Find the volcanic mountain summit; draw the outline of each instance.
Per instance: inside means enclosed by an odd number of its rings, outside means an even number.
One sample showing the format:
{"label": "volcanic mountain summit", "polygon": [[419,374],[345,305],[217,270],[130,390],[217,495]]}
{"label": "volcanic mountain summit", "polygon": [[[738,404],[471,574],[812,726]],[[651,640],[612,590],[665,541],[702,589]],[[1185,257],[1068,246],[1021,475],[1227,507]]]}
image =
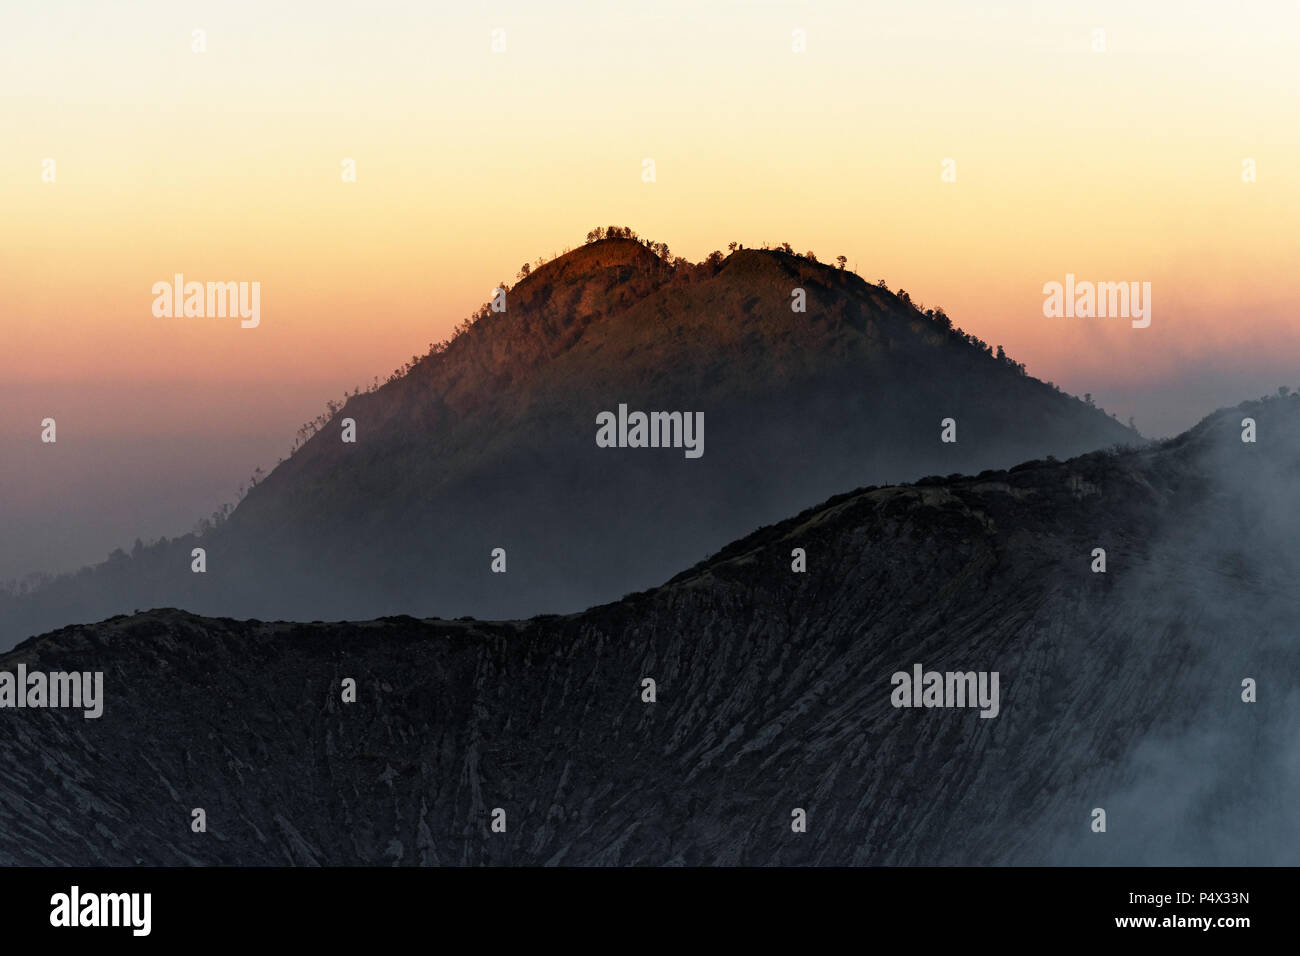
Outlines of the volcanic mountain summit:
{"label": "volcanic mountain summit", "polygon": [[[365,618],[394,613],[507,618],[576,610],[654,585],[749,532],[851,487],[1008,466],[1031,458],[1065,457],[1139,438],[1103,412],[1023,373],[1024,368],[953,327],[943,313],[921,312],[907,299],[852,273],[787,251],[743,249],[693,264],[661,255],[620,231],[542,265],[501,295],[501,312],[485,306],[471,326],[377,390],[350,396],[307,441],[249,492],[224,522],[6,600],[3,644],[40,631],[143,607],[174,606],[213,616],[302,619]],[[697,458],[680,447],[641,447],[619,427],[623,447],[600,447],[597,422],[605,412],[623,422],[637,413],[670,412],[704,426]],[[194,572],[195,548],[203,548],[205,571]]]}

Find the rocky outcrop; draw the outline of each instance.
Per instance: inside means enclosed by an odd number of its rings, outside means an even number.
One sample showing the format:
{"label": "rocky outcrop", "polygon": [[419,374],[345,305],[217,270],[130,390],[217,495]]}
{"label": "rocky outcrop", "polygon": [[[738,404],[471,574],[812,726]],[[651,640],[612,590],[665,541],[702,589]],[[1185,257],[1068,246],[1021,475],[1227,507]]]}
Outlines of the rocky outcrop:
{"label": "rocky outcrop", "polygon": [[[1295,863],[1297,532],[1300,400],[1292,397],[1230,409],[1165,445],[848,493],[740,540],[658,588],[576,614],[497,623],[391,618],[360,623],[260,623],[161,610],[48,633],[0,657],[0,670],[104,670],[106,701],[98,720],[65,710],[0,710],[0,861],[27,864],[708,864]],[[998,716],[970,707],[895,707],[893,675],[919,665],[938,671],[999,673]],[[1240,420],[1257,419],[1259,442],[1240,442]],[[191,831],[193,809],[205,810],[207,832]],[[1107,832],[1093,833],[1094,809],[1107,811]],[[806,552],[807,572],[792,571],[795,548]],[[356,702],[344,702],[344,679],[356,680]],[[1106,550],[1106,572],[1094,573],[1096,547]],[[1243,701],[1245,679],[1258,685],[1255,703]],[[806,833],[792,830],[796,809],[806,812]],[[505,832],[493,832],[494,810],[504,810]]]}

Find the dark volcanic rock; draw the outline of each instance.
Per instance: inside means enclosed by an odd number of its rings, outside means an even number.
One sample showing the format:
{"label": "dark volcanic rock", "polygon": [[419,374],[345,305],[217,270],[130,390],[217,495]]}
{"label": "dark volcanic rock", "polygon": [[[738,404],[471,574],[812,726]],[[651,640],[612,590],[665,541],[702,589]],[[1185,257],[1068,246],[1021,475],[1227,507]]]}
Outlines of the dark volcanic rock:
{"label": "dark volcanic rock", "polygon": [[[899,864],[1069,862],[1178,863],[1296,863],[1296,847],[1296,496],[1300,398],[1257,403],[1216,415],[1181,438],[1150,449],[1023,465],[1009,472],[854,492],[745,538],[660,588],[576,615],[500,623],[398,619],[333,624],[244,623],[162,610],[62,630],[27,642],[0,659],[0,668],[105,670],[106,705],[100,720],[56,710],[0,710],[0,862],[32,864]],[[890,675],[920,662],[928,669],[1000,672],[1000,715],[983,720],[975,709],[901,709],[890,705]],[[1239,442],[1242,416],[1259,419],[1260,443]],[[1108,833],[1089,832],[1092,808],[1108,810]],[[1090,573],[1093,547],[1107,549],[1108,573]],[[807,549],[808,573],[790,572],[792,548]],[[1259,702],[1241,702],[1242,679],[1258,681]],[[190,832],[193,807],[207,811],[208,832]],[[357,680],[357,703],[341,703],[341,680]],[[508,831],[490,832],[490,812],[504,807]],[[791,832],[792,809],[807,810],[807,833]],[[657,681],[657,703],[640,700],[644,677]]]}

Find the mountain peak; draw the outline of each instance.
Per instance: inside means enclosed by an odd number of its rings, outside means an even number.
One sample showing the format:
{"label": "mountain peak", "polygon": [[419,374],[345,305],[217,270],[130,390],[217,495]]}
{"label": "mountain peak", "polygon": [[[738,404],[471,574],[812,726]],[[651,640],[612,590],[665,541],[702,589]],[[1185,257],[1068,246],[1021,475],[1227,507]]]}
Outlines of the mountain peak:
{"label": "mountain peak", "polygon": [[657,263],[662,264],[662,259],[636,239],[616,237],[597,240],[576,248],[543,265],[531,278],[546,275],[548,279],[553,271],[570,278],[576,274],[623,266],[647,267]]}
{"label": "mountain peak", "polygon": [[[855,272],[783,249],[740,249],[693,264],[671,256],[667,246],[618,227],[593,232],[589,243],[521,274],[504,293],[504,311],[484,305],[453,339],[413,362],[387,384],[332,406],[303,445],[246,495],[227,522],[53,586],[0,619],[21,636],[74,620],[98,619],[132,607],[177,606],[204,613],[250,617],[357,618],[405,612],[421,616],[503,618],[573,611],[657,584],[734,539],[850,488],[906,482],[928,474],[974,473],[1048,455],[1063,457],[1140,438],[1104,413],[1025,374],[1024,368],[957,328],[938,310],[920,312],[905,294],[864,282]],[[608,446],[597,441],[598,417],[625,407],[631,413],[665,412],[705,423],[698,455],[687,459],[680,447]],[[508,554],[509,574],[492,574],[485,557],[500,547]],[[205,547],[209,573],[190,573],[190,548]],[[957,441],[941,439],[941,422],[955,420]]]}

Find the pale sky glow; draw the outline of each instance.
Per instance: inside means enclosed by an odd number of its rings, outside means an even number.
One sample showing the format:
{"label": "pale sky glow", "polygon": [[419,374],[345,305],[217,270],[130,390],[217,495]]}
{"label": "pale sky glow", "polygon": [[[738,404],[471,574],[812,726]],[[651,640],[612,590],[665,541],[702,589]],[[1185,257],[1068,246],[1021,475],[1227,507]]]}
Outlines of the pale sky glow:
{"label": "pale sky glow", "polygon": [[[696,261],[733,240],[845,255],[867,279],[884,278],[1072,392],[1085,393],[1151,435],[1175,434],[1215,408],[1300,382],[1295,263],[1300,260],[1300,3],[904,2],[433,3],[81,2],[13,0],[0,7],[0,383],[0,439],[12,450],[0,467],[11,492],[0,513],[10,532],[37,536],[57,519],[76,538],[79,519],[41,493],[32,418],[55,413],[96,420],[96,438],[138,468],[169,488],[233,485],[289,447],[296,426],[344,390],[385,375],[447,332],[525,261],[579,244],[593,225],[626,224]],[[1070,273],[1093,280],[1152,282],[1152,328],[1134,331],[1125,321],[1044,319],[1041,287]],[[262,323],[253,331],[223,319],[173,320],[153,318],[151,284],[179,272],[199,281],[261,281]],[[158,451],[167,436],[229,444],[200,479]],[[195,511],[216,492],[198,490],[175,507]],[[343,158],[356,159],[357,183],[340,181]],[[140,522],[124,514],[108,535],[116,539]],[[642,158],[655,159],[657,183],[641,182]],[[807,31],[807,53],[791,53],[793,29]],[[492,29],[506,29],[506,52],[490,52]],[[192,53],[192,30],[206,30],[207,53]],[[955,160],[956,182],[940,181],[942,159]],[[55,159],[57,181],[41,182],[43,159]],[[1256,161],[1257,183],[1242,182],[1243,159]],[[87,560],[102,553],[103,536],[87,538]],[[1105,31],[1106,51],[1091,50],[1096,28]]]}

